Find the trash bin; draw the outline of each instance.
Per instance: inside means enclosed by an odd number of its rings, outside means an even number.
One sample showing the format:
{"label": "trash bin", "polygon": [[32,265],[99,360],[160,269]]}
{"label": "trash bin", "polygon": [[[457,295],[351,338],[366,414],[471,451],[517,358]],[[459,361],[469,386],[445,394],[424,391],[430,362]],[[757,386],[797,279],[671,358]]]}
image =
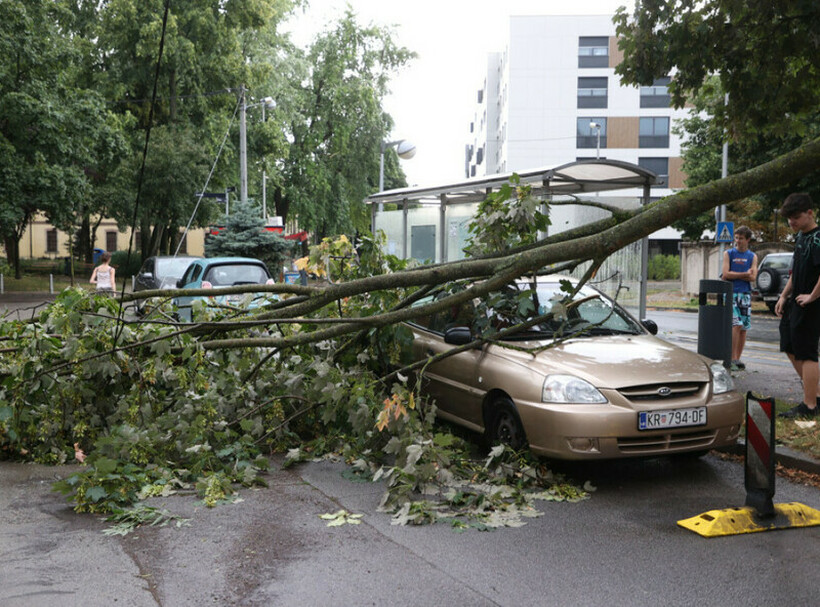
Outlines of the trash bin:
{"label": "trash bin", "polygon": [[732,283],[724,280],[699,280],[698,338],[698,344],[697,353],[722,362],[726,368],[730,368],[732,349],[732,309],[733,305],[732,290]]}
{"label": "trash bin", "polygon": [[92,261],[95,266],[99,263],[100,258],[105,251],[103,249],[95,248],[93,250]]}

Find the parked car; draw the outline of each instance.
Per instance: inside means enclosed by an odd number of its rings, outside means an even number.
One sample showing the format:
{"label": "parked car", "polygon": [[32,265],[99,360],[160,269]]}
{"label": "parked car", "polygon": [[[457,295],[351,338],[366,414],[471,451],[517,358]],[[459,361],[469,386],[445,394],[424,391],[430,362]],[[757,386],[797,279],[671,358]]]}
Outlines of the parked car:
{"label": "parked car", "polygon": [[[195,288],[212,289],[217,291],[221,288],[240,285],[261,284],[273,284],[274,282],[264,262],[259,259],[235,257],[219,257],[217,258],[202,258],[192,262],[177,283],[178,288],[191,289]],[[235,306],[254,307],[267,299],[265,295],[253,294],[238,294],[220,295],[216,293],[207,298],[213,306]],[[184,296],[175,299],[180,320],[192,321],[192,302],[196,299],[201,299],[205,296]]]}
{"label": "parked car", "polygon": [[[440,417],[484,434],[491,441],[502,441],[517,447],[527,444],[535,454],[554,458],[580,460],[704,453],[736,441],[744,416],[744,397],[734,389],[732,378],[722,364],[654,337],[658,326],[652,321],[639,322],[615,302],[589,285],[583,287],[570,305],[556,304],[564,297],[558,280],[575,280],[551,275],[534,282],[518,281],[512,288],[519,302],[531,299],[540,316],[556,309],[557,316],[510,336],[456,354],[430,365],[424,373],[422,389],[435,400]],[[472,341],[476,334],[516,324],[523,318],[493,309],[480,310],[474,301],[408,323],[414,334],[413,355],[418,361]],[[413,305],[421,306],[447,294],[431,294]]]}
{"label": "parked car", "polygon": [[[135,278],[134,287],[134,292],[156,289],[175,289],[178,281],[192,261],[201,258],[194,256],[153,256],[146,259]],[[136,300],[137,313],[144,313],[146,300]]]}
{"label": "parked car", "polygon": [[753,290],[753,297],[764,301],[768,307],[770,311],[774,312],[775,305],[785,285],[788,281],[792,260],[793,253],[789,252],[782,253],[771,253],[765,256],[759,266],[757,278]]}

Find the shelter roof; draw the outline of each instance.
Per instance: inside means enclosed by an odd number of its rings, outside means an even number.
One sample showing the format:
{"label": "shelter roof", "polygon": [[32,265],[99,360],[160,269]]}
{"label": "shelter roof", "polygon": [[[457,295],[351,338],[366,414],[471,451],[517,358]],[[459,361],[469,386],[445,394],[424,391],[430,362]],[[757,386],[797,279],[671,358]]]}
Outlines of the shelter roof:
{"label": "shelter roof", "polygon": [[[598,192],[650,186],[657,182],[657,176],[653,172],[631,163],[620,161],[603,159],[578,161],[551,168],[542,168],[517,172],[522,185],[530,185],[534,196],[549,196]],[[412,202],[419,204],[441,204],[443,196],[447,204],[480,202],[491,192],[499,189],[508,182],[514,173],[505,173],[429,187],[412,187],[390,190],[373,194],[367,197],[364,202],[368,204]]]}

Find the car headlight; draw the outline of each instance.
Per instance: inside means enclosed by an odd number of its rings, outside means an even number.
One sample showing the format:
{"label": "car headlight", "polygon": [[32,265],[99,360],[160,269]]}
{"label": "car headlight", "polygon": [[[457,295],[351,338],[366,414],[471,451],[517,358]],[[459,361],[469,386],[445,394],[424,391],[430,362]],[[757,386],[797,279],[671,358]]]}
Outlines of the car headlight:
{"label": "car headlight", "polygon": [[710,365],[710,370],[712,375],[713,385],[713,394],[721,394],[730,391],[734,389],[733,381],[730,374],[723,364],[718,362],[715,362]]}
{"label": "car headlight", "polygon": [[589,404],[606,403],[607,399],[590,383],[580,378],[570,375],[548,375],[545,379],[542,390],[542,402],[551,403],[576,403]]}

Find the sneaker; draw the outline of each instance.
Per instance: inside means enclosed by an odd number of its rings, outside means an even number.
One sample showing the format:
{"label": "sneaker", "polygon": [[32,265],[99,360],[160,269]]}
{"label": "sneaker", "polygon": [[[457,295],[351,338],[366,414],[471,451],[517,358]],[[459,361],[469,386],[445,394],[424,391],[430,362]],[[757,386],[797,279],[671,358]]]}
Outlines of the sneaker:
{"label": "sneaker", "polygon": [[735,360],[731,362],[734,365],[740,370],[744,370],[746,366],[745,365],[741,360]]}
{"label": "sneaker", "polygon": [[782,413],[778,414],[778,417],[785,418],[810,417],[816,417],[820,412],[820,405],[812,409],[803,403],[801,402],[800,404]]}

